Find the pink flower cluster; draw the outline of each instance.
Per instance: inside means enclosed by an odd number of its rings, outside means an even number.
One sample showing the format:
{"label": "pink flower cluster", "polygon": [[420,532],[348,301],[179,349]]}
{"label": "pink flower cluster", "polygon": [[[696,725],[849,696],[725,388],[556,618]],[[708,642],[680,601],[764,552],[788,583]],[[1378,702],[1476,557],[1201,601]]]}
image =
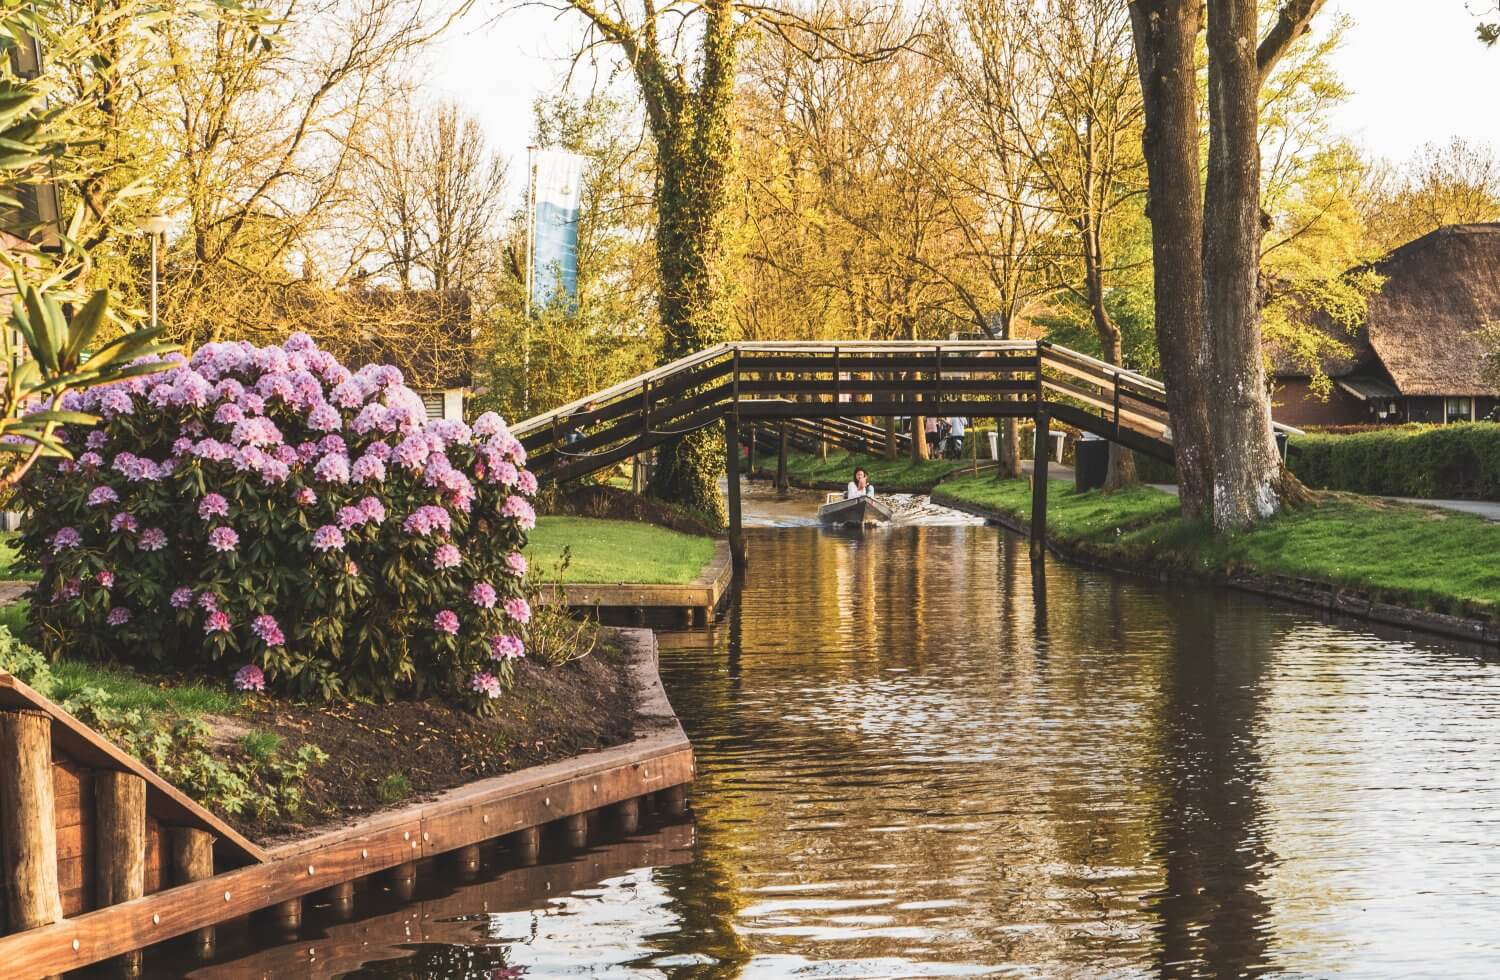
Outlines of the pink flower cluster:
{"label": "pink flower cluster", "polygon": [[[35,539],[47,558],[40,594],[54,597],[45,614],[67,629],[132,626],[108,642],[145,643],[184,658],[217,659],[230,650],[265,650],[275,678],[296,677],[298,662],[316,656],[356,692],[371,672],[357,632],[302,627],[322,621],[357,622],[389,609],[396,624],[433,624],[406,637],[423,675],[490,678],[474,691],[492,699],[511,679],[509,662],[525,653],[521,627],[532,617],[525,595],[524,531],[535,526],[535,477],[525,469],[526,451],[495,413],[484,413],[469,425],[453,420],[427,420],[423,401],[394,366],[370,365],[351,372],[301,333],[277,347],[232,342],[201,345],[190,357],[156,358],[163,371],[64,396],[62,408],[100,415],[104,421],[85,431],[65,429],[61,436],[82,449],[75,461],[47,462],[23,490],[33,513],[47,510],[48,494],[62,493],[70,503]],[[175,587],[157,609],[117,602],[155,594],[164,575]],[[257,666],[254,670],[258,691],[267,681]],[[225,577],[231,560],[243,574]],[[92,590],[113,590],[116,603]]]}
{"label": "pink flower cluster", "polygon": [[265,690],[265,678],[261,668],[253,664],[242,666],[235,674],[233,680],[233,685],[236,690],[243,692],[259,692]]}

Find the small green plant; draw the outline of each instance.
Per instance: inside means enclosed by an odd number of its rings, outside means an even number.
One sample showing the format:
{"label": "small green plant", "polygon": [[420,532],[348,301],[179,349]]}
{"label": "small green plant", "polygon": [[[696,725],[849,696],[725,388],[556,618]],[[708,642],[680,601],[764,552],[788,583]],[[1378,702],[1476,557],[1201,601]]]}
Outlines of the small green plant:
{"label": "small green plant", "polygon": [[378,780],[376,787],[377,798],[384,803],[394,803],[406,798],[412,793],[412,787],[410,781],[406,775],[401,773],[392,773]]}
{"label": "small green plant", "polygon": [[274,733],[262,730],[257,730],[246,734],[241,739],[241,746],[251,758],[263,764],[271,761],[280,750],[283,740],[280,736]]}

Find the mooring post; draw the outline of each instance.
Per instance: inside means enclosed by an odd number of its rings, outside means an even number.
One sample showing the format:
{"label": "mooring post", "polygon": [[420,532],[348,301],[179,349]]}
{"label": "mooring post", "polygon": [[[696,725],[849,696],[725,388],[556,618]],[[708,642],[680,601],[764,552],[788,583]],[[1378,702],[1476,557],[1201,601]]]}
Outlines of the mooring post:
{"label": "mooring post", "polygon": [[787,495],[790,489],[787,465],[788,447],[787,426],[784,420],[780,426],[778,437],[778,452],[776,482],[776,490],[779,495]]}
{"label": "mooring post", "polygon": [[[171,850],[172,876],[175,884],[184,884],[212,877],[214,873],[213,838],[209,832],[194,828],[179,827],[171,832]],[[196,929],[191,935],[191,941],[199,958],[211,958],[215,950],[216,936],[214,927],[209,926]]]}
{"label": "mooring post", "polygon": [[466,881],[473,880],[477,875],[482,865],[481,851],[477,843],[458,848],[453,852],[452,861],[459,880]]}
{"label": "mooring post", "polygon": [[[95,774],[95,840],[96,844],[95,907],[102,908],[142,897],[144,893],[146,866],[146,783],[139,775],[102,769]],[[122,955],[116,962],[117,973],[129,977],[141,976],[143,970],[143,955],[140,949]]]}
{"label": "mooring post", "polygon": [[727,492],[729,527],[729,541],[734,570],[738,574],[744,570],[746,563],[742,526],[739,461],[738,416],[736,412],[732,412],[726,417],[725,426]]}
{"label": "mooring post", "polygon": [[386,873],[387,881],[393,894],[399,901],[409,901],[415,893],[416,873],[416,862],[407,862],[390,868]]}
{"label": "mooring post", "polygon": [[6,912],[11,931],[23,931],[51,924],[62,918],[58,876],[55,799],[52,771],[51,718],[45,713],[25,710],[0,712],[0,802],[0,851],[3,855]]}
{"label": "mooring post", "polygon": [[1041,562],[1045,554],[1046,542],[1046,508],[1050,454],[1049,418],[1046,412],[1038,412],[1035,418],[1035,438],[1034,451],[1032,508],[1030,534],[1030,557],[1033,562]]}

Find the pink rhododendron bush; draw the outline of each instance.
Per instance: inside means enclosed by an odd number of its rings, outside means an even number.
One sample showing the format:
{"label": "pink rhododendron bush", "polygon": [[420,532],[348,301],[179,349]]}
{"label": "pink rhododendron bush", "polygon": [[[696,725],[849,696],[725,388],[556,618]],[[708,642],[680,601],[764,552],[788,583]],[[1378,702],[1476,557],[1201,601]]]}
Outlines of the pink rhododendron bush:
{"label": "pink rhododendron bush", "polygon": [[42,575],[30,598],[33,627],[54,652],[213,672],[247,690],[271,689],[319,697],[448,694],[483,704],[504,692],[514,659],[524,656],[529,608],[522,546],[534,520],[535,478],[524,469],[525,452],[497,415],[485,414],[470,426],[454,421],[426,421],[422,402],[391,366],[369,366],[352,373],[301,333],[280,346],[210,343],[164,372],[73,395],[69,406],[101,417],[95,428],[71,427],[66,436],[76,459],[39,465],[20,489],[30,516],[21,549]]}

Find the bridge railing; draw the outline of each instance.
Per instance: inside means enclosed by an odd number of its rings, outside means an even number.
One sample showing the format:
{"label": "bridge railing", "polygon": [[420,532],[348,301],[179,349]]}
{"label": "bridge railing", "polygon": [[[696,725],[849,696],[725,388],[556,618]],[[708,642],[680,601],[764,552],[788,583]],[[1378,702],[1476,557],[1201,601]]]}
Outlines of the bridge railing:
{"label": "bridge railing", "polygon": [[746,425],[790,423],[801,437],[819,434],[838,444],[868,446],[876,432],[883,446],[884,431],[862,419],[896,416],[1034,417],[1043,407],[1058,420],[1166,460],[1173,457],[1166,390],[1156,380],[1068,349],[1037,341],[785,341],[720,344],[518,424],[513,429],[531,454],[535,468],[561,480],[611,465],[677,436],[711,425],[732,410]]}

